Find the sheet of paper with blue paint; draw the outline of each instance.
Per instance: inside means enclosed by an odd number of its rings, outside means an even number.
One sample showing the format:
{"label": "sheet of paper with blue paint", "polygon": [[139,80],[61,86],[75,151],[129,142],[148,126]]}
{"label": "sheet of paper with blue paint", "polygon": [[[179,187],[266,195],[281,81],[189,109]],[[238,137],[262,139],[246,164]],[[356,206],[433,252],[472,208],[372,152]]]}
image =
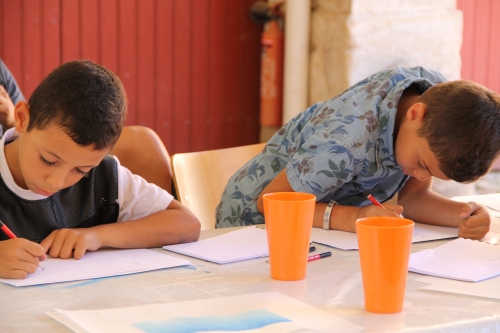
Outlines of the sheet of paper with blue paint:
{"label": "sheet of paper with blue paint", "polygon": [[313,306],[277,292],[266,292],[188,301],[149,304],[137,306],[106,309],[84,310],[68,310],[56,309],[48,314],[57,321],[78,333],[107,333],[111,331],[123,333],[150,332],[270,332],[275,333],[308,332],[351,333],[361,331],[361,327]]}

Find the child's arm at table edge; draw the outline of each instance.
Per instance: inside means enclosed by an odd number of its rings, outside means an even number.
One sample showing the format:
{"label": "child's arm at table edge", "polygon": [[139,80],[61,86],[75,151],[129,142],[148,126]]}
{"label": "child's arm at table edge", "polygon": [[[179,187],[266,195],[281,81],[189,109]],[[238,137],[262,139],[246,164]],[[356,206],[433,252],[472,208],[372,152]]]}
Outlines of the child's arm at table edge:
{"label": "child's arm at table edge", "polygon": [[[363,207],[346,206],[335,204],[331,212],[330,219],[330,229],[352,232],[356,231],[355,221],[359,218],[371,216],[383,216],[398,217],[401,212],[401,207],[389,204],[383,204],[388,209],[384,209],[373,205],[370,205]],[[286,169],[283,169],[264,189],[259,195],[257,203],[257,208],[262,215],[264,215],[263,202],[262,196],[267,193],[278,192],[294,192],[294,190],[290,184],[286,175]],[[315,206],[314,218],[313,223],[313,227],[321,228],[323,225],[323,218],[327,203],[325,202],[317,202]]]}
{"label": "child's arm at table edge", "polygon": [[113,223],[94,227],[98,230],[102,240],[102,247],[125,248],[143,248],[160,247],[166,245],[192,242],[197,241],[200,235],[200,223],[194,214],[179,202],[173,199],[166,209],[136,220]]}
{"label": "child's arm at table edge", "polygon": [[50,234],[39,244],[53,257],[81,259],[87,250],[93,251],[104,247],[119,248],[145,248],[160,247],[165,245],[192,242],[198,240],[200,233],[200,224],[197,218],[185,207],[177,201],[172,200],[167,209],[156,212],[148,216],[134,220],[105,224],[87,228],[57,229]]}
{"label": "child's arm at table edge", "polygon": [[432,181],[432,177],[422,181],[417,180],[416,178],[410,177],[399,193],[398,196],[398,202],[404,209],[404,217],[422,223],[460,228],[459,229],[459,236],[464,238],[481,239],[488,232],[491,221],[491,217],[485,207],[476,203],[465,203],[452,200],[438,194],[431,190]]}

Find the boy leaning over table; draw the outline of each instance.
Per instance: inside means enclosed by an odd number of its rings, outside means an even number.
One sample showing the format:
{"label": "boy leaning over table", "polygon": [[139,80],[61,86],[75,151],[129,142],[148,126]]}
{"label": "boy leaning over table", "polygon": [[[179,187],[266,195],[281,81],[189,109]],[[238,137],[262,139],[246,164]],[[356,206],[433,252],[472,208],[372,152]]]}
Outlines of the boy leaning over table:
{"label": "boy leaning over table", "polygon": [[122,83],[116,75],[106,68],[89,61],[72,61],[62,65],[47,76],[35,90],[27,103],[21,102],[16,104],[14,112],[14,126],[5,133],[0,142],[0,219],[18,238],[9,239],[4,233],[0,232],[0,278],[23,278],[37,269],[40,260],[45,260],[47,253],[54,257],[80,259],[87,250],[96,250],[102,247],[125,248],[159,247],[163,245],[197,241],[200,231],[200,223],[192,213],[164,190],[146,181],[120,165],[119,160],[108,154],[120,135],[126,118],[126,96]]}
{"label": "boy leaning over table", "polygon": [[[474,82],[463,80],[447,82],[440,73],[420,67],[410,68],[398,67],[379,72],[365,79],[328,101],[314,104],[287,123],[269,140],[261,153],[247,163],[230,178],[216,211],[217,227],[223,227],[264,223],[262,195],[272,192],[294,191],[315,194],[317,199],[313,226],[355,232],[355,219],[373,216],[403,216],[418,222],[459,228],[459,237],[480,239],[489,231],[490,217],[486,208],[476,203],[460,203],[441,196],[431,190],[432,177],[460,182],[473,182],[487,173],[500,152],[500,95]],[[385,203],[383,208],[372,205],[365,195],[367,190],[380,202],[386,202],[398,192],[398,205]]]}

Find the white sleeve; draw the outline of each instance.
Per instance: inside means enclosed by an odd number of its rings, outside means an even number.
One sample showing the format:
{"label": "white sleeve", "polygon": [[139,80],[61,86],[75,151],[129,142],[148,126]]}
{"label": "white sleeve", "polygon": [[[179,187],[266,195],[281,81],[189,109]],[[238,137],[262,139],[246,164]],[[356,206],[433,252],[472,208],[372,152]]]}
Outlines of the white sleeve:
{"label": "white sleeve", "polygon": [[151,183],[149,183],[141,177],[132,173],[126,168],[120,165],[119,160],[115,157],[117,162],[118,184],[118,196],[119,212],[118,221],[126,221],[138,219],[166,209],[173,200],[173,196],[161,188]]}

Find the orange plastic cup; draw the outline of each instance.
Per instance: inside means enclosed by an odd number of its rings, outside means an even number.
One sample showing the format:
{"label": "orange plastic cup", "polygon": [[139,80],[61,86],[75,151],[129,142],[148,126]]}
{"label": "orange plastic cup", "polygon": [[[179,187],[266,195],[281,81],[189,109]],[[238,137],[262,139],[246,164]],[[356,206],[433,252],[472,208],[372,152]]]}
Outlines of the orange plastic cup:
{"label": "orange plastic cup", "polygon": [[412,220],[394,217],[370,217],[358,219],[356,223],[356,230],[358,238],[360,260],[366,310],[375,313],[396,313],[402,311],[405,293],[414,224]]}
{"label": "orange plastic cup", "polygon": [[268,241],[271,278],[278,280],[292,281],[305,279],[306,274],[307,262],[309,247],[310,237],[313,221],[316,197],[311,194],[296,192],[277,192],[263,195],[264,212]]}

